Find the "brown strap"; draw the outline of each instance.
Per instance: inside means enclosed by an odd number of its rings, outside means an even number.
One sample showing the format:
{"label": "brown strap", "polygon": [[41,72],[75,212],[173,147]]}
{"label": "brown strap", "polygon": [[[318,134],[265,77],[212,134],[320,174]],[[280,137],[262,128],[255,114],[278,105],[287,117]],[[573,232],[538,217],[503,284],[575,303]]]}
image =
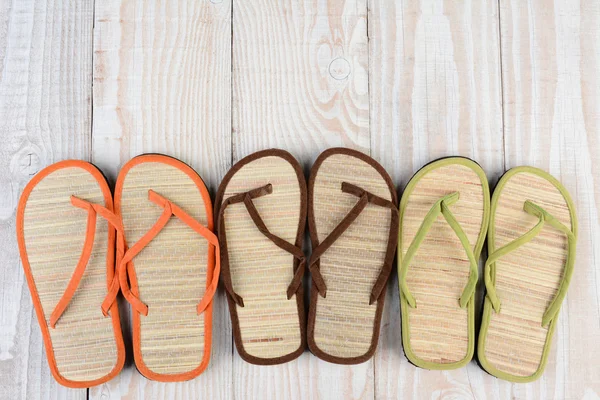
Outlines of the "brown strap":
{"label": "brown strap", "polygon": [[371,292],[369,304],[373,304],[380,296],[390,275],[396,246],[395,239],[397,237],[399,220],[397,207],[393,202],[373,194],[355,185],[343,181],[341,189],[345,193],[352,194],[360,198],[355,205],[342,220],[324,240],[317,246],[313,250],[309,267],[313,281],[319,293],[322,297],[326,297],[327,288],[324,279],[320,272],[320,258],[331,246],[348,228],[356,219],[369,203],[390,209],[391,213],[391,222],[385,259],[381,270]]}
{"label": "brown strap", "polygon": [[243,202],[249,215],[261,233],[270,240],[277,246],[294,256],[294,276],[290,284],[287,289],[287,296],[288,300],[296,293],[301,286],[305,268],[306,260],[302,249],[294,245],[275,235],[269,231],[254,204],[252,200],[259,197],[272,193],[272,185],[270,184],[227,198],[223,203],[218,216],[218,226],[219,240],[221,243],[221,256],[222,274],[225,288],[228,293],[234,302],[241,307],[244,307],[243,299],[234,291],[229,266],[225,227],[223,218],[225,210],[229,205]]}

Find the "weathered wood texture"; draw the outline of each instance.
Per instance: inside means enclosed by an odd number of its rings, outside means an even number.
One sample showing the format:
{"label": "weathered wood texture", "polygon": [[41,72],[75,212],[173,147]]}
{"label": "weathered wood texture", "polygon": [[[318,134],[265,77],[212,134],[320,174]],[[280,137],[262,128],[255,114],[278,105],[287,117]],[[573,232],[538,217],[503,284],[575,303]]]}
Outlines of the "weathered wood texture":
{"label": "weathered wood texture", "polygon": [[277,2],[260,0],[235,2],[233,10],[233,155],[234,161],[261,148],[277,147],[290,150],[300,161],[313,161],[323,149],[336,146],[354,147],[369,153],[369,123],[367,13],[366,0],[352,0],[312,1],[288,0]]}
{"label": "weathered wood texture", "polygon": [[231,1],[212,1],[108,0],[96,2],[94,45],[94,79],[93,160],[113,178],[121,165],[134,156],[143,153],[162,152],[178,158],[195,167],[213,191],[230,165],[231,108]]}
{"label": "weathered wood texture", "polygon": [[86,390],[72,390],[60,387],[51,376],[42,342],[42,338],[20,262],[15,233],[15,212],[20,193],[24,186],[35,173],[46,165],[67,158],[90,159],[91,142],[91,69],[93,14],[93,0],[70,2],[54,0],[15,0],[0,2],[0,252],[0,399],[29,398],[61,398],[82,399],[86,397]]}
{"label": "weathered wood texture", "polygon": [[[192,398],[388,399],[399,398],[600,398],[600,262],[597,255],[600,225],[600,6],[596,0],[469,0],[461,2],[446,0],[286,0],[280,1],[172,0],[4,0],[0,4],[0,289],[0,398],[86,398],[86,391],[60,388],[50,374],[16,248],[14,212],[20,191],[33,174],[46,165],[64,158],[90,159],[114,181],[121,166],[133,156],[148,152],[162,152],[179,158],[198,170],[213,194],[230,164],[255,151],[271,147],[285,148],[298,158],[307,173],[322,149],[344,145],[370,154],[387,168],[400,192],[415,171],[433,159],[454,154],[473,158],[484,167],[492,186],[508,167],[531,164],[549,171],[566,185],[576,202],[580,225],[576,270],[561,315],[546,374],[538,381],[521,386],[495,379],[472,362],[466,368],[449,372],[426,371],[409,364],[401,348],[399,303],[396,273],[389,284],[379,348],[372,361],[356,366],[340,366],[321,361],[308,352],[292,363],[260,368],[243,362],[233,347],[229,315],[222,291],[215,302],[212,364],[202,376],[189,382],[166,384],[148,381],[135,370],[130,353],[127,366],[115,380],[87,392],[93,399]],[[124,331],[130,329],[125,312]]]}

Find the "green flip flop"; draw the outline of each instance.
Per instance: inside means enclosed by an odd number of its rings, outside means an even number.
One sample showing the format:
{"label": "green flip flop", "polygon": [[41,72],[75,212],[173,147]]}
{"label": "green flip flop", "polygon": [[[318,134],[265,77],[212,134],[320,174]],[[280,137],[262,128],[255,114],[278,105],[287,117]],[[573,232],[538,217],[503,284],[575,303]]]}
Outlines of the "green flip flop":
{"label": "green flip flop", "polygon": [[407,186],[402,197],[400,208],[400,228],[398,254],[398,266],[402,320],[402,331],[404,351],[410,362],[422,368],[443,370],[462,367],[472,359],[475,345],[474,314],[474,297],[478,276],[478,261],[487,231],[490,206],[488,181],[484,172],[478,164],[468,158],[452,157],[432,162],[416,173]]}
{"label": "green flip flop", "polygon": [[544,171],[530,167],[519,167],[510,170],[502,177],[493,194],[491,214],[488,236],[488,259],[485,265],[485,283],[487,291],[478,345],[478,358],[483,368],[496,377],[515,382],[529,382],[539,378],[544,371],[559,310],[566,293],[573,271],[576,250],[577,222],[574,205],[568,193],[561,183]]}

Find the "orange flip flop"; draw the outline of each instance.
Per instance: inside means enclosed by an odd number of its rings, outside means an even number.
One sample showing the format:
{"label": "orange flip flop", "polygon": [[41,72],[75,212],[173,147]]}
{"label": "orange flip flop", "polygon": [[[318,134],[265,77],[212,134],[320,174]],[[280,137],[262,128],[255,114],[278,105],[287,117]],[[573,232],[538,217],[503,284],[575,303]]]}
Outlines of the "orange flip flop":
{"label": "orange flip flop", "polygon": [[56,163],[42,170],[29,182],[21,196],[17,211],[17,238],[23,266],[44,341],[49,366],[53,376],[61,385],[74,388],[83,388],[102,384],[117,375],[124,365],[125,353],[116,301],[103,311],[101,305],[115,276],[114,260],[115,230],[118,221],[113,212],[113,204],[110,190],[101,172],[95,166],[83,161],[69,160]]}
{"label": "orange flip flop", "polygon": [[218,283],[220,268],[219,242],[213,231],[212,205],[209,194],[201,178],[192,168],[180,161],[170,157],[152,154],[135,157],[123,167],[117,179],[114,196],[115,212],[122,223],[123,241],[117,240],[117,267],[120,284],[112,289],[113,296],[103,305],[108,308],[120,289],[132,307],[134,359],[138,370],[149,379],[166,382],[192,379],[202,373],[208,365],[210,357],[212,328],[212,302]]}

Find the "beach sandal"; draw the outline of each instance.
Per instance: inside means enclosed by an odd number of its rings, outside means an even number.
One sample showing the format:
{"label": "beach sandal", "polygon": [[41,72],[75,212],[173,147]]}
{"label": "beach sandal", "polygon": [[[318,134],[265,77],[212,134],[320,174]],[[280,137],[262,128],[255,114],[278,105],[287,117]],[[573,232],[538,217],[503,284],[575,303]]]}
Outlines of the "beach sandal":
{"label": "beach sandal", "polygon": [[113,303],[119,289],[132,308],[133,351],[136,367],[146,378],[166,382],[189,380],[201,374],[209,363],[211,347],[213,298],[217,287],[220,267],[218,238],[212,233],[213,225],[212,206],[209,194],[199,175],[183,162],[167,156],[150,154],[135,157],[123,166],[117,179],[114,196],[115,212],[122,223],[122,240],[117,239],[117,268],[119,279],[112,287],[112,296],[105,301],[105,308]]}
{"label": "beach sandal", "polygon": [[306,185],[301,167],[292,155],[282,150],[272,149],[255,153],[242,159],[227,173],[218,190],[215,202],[215,213],[218,217],[218,235],[221,243],[222,275],[226,291],[232,323],[235,344],[240,357],[249,363],[267,365],[280,364],[294,359],[301,355],[306,347],[305,318],[302,280],[305,268],[305,258],[302,249],[306,217]]}
{"label": "beach sandal", "polygon": [[125,352],[116,302],[109,308],[110,318],[104,315],[101,307],[115,274],[114,253],[116,218],[114,214],[111,192],[101,172],[95,166],[83,161],[69,160],[56,163],[37,173],[24,189],[18,205],[16,220],[18,244],[25,274],[42,334],[49,366],[53,377],[63,386],[74,388],[84,388],[102,384],[117,375],[124,365]]}
{"label": "beach sandal", "polygon": [[312,278],[308,324],[308,341],[310,350],[318,357],[329,362],[344,364],[357,364],[368,360],[376,350],[385,296],[386,284],[389,277],[396,248],[398,227],[397,196],[392,180],[381,165],[367,155],[350,149],[336,148],[324,151],[317,159],[312,169],[309,181],[308,219],[312,248],[312,254],[309,266]]}
{"label": "beach sandal", "polygon": [[402,196],[400,207],[400,227],[398,257],[398,267],[401,307],[403,348],[408,360],[420,368],[443,370],[459,368],[467,364],[473,358],[475,339],[474,319],[475,315],[474,297],[478,276],[478,261],[487,231],[490,205],[488,181],[481,167],[472,160],[459,157],[451,157],[432,162],[417,172],[409,182]]}
{"label": "beach sandal", "polygon": [[567,191],[560,182],[544,171],[530,167],[519,167],[510,170],[501,178],[493,194],[491,217],[488,236],[488,257],[484,272],[486,292],[483,316],[478,345],[478,356],[480,363],[487,372],[499,378],[515,382],[530,382],[540,377],[545,367],[558,314],[572,275],[575,258],[577,230],[577,222],[574,205]]}

